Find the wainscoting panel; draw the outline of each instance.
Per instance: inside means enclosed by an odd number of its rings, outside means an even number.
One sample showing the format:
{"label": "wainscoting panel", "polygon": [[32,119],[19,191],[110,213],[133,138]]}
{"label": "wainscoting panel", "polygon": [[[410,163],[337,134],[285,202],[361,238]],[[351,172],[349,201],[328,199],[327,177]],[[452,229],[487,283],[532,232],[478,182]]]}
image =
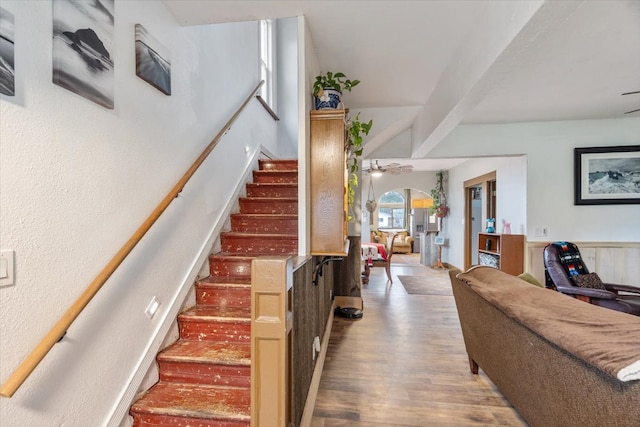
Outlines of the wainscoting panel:
{"label": "wainscoting panel", "polygon": [[[572,242],[577,245],[585,263],[590,272],[596,272],[604,282],[640,286],[640,242],[625,242],[621,243],[611,242]],[[531,274],[542,283],[544,283],[544,273],[543,252],[546,242],[526,242],[526,263],[525,270]]]}

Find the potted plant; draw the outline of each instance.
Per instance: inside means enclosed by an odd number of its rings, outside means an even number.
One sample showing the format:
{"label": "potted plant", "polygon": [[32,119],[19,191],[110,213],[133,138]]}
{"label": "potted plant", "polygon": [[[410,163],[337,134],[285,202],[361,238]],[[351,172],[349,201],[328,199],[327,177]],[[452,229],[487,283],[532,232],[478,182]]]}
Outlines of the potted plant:
{"label": "potted plant", "polygon": [[444,218],[448,213],[449,209],[447,205],[446,197],[443,184],[446,172],[441,170],[436,173],[437,180],[436,183],[436,187],[432,189],[430,193],[434,202],[432,209],[435,214],[437,218]]}
{"label": "potted plant", "polygon": [[341,102],[341,97],[344,90],[351,91],[351,88],[359,84],[359,80],[348,80],[343,72],[338,72],[334,73],[329,71],[326,74],[317,76],[313,86],[313,93],[315,97],[315,110],[330,109],[337,109]]}
{"label": "potted plant", "polygon": [[[355,190],[358,185],[358,181],[359,159],[362,154],[363,150],[362,144],[364,135],[368,135],[372,126],[372,120],[365,122],[359,121],[359,114],[357,114],[353,120],[347,119],[346,127],[347,133],[347,137],[345,146],[345,150],[347,154],[347,168],[349,173],[348,186],[348,204],[351,208],[355,200]],[[349,215],[349,221],[353,218]]]}

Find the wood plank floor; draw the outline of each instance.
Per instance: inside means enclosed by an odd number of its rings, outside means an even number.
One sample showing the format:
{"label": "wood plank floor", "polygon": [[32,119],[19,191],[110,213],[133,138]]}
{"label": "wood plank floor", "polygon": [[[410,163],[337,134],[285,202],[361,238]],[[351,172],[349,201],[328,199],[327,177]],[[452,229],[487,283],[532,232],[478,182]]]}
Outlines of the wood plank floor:
{"label": "wood plank floor", "polygon": [[384,268],[373,268],[369,284],[363,285],[364,317],[358,320],[335,318],[311,427],[447,426],[527,426],[483,372],[474,376],[470,372],[453,296],[407,294],[397,277],[399,275],[425,275],[435,283],[449,283],[448,272],[419,265],[419,254],[405,255],[395,254],[392,265],[393,284],[387,284]]}

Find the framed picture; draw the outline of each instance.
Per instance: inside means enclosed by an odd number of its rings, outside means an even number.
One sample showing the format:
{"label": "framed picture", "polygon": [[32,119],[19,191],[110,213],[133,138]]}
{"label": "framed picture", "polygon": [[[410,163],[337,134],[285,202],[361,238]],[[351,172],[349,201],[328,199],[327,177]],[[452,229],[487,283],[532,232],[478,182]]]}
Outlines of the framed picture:
{"label": "framed picture", "polygon": [[168,50],[140,24],[135,24],[136,75],[167,95],[171,95],[171,65]]}
{"label": "framed picture", "polygon": [[114,109],[114,63],[113,59],[114,41],[114,0],[77,1],[71,0],[53,0],[53,83],[54,83],[104,107],[110,109]]}
{"label": "framed picture", "polygon": [[615,204],[640,204],[640,145],[631,146],[574,148],[574,205]]}
{"label": "framed picture", "polygon": [[14,56],[14,15],[0,7],[0,93],[9,96],[15,96],[15,91]]}

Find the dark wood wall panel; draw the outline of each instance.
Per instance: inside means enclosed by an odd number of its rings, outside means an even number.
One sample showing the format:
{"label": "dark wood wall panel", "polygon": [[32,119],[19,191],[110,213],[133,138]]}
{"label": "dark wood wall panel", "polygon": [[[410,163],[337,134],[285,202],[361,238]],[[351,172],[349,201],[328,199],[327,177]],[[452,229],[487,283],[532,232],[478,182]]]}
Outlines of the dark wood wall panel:
{"label": "dark wood wall panel", "polygon": [[292,418],[297,427],[300,423],[317,358],[313,359],[312,350],[314,337],[318,336],[322,343],[325,328],[332,308],[331,290],[334,286],[334,266],[330,263],[324,267],[324,274],[319,278],[317,287],[312,284],[312,275],[314,267],[322,258],[314,257],[294,272],[293,297],[294,316],[291,348],[292,352],[291,360],[292,368],[291,378],[292,396]]}

